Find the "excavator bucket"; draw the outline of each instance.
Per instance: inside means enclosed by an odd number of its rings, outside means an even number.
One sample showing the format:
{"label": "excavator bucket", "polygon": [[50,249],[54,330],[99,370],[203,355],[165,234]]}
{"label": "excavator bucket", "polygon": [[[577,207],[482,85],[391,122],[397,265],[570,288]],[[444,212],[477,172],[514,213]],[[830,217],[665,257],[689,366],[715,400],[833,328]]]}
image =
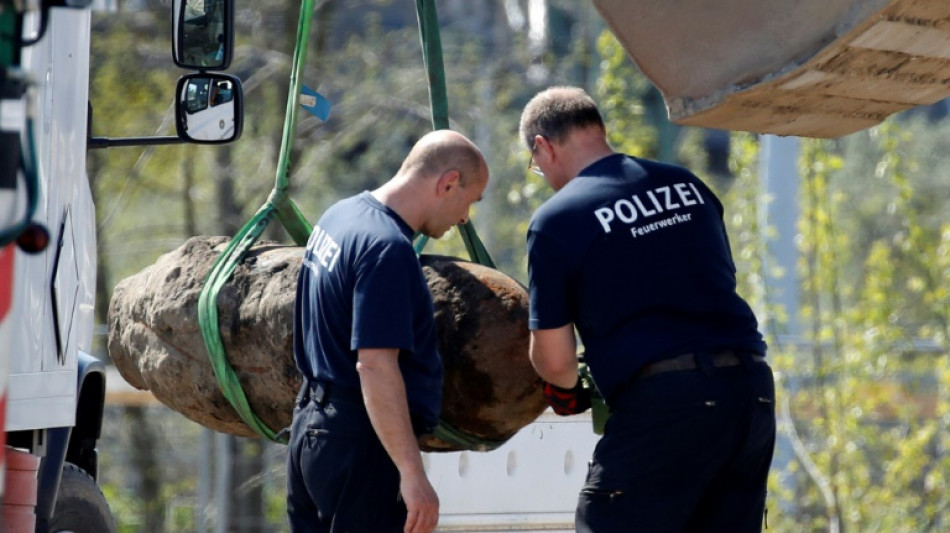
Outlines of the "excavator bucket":
{"label": "excavator bucket", "polygon": [[835,138],[876,125],[893,113],[919,105],[928,105],[950,96],[950,0],[591,0],[636,65],[663,94],[671,121],[678,124],[802,137]]}

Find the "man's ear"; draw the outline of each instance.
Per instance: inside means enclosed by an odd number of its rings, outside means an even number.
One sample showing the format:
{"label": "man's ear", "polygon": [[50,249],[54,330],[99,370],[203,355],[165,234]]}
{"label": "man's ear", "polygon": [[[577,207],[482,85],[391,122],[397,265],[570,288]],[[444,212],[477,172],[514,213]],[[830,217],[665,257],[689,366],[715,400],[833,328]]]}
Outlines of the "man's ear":
{"label": "man's ear", "polygon": [[541,135],[537,135],[535,138],[535,153],[540,153],[542,152],[548,156],[552,160],[556,159],[556,154],[554,153],[553,146],[550,140]]}
{"label": "man's ear", "polygon": [[439,198],[443,197],[449,194],[460,186],[460,180],[461,176],[459,171],[456,169],[452,169],[442,174],[437,181],[437,189],[436,193]]}
{"label": "man's ear", "polygon": [[546,138],[539,134],[534,137],[532,146],[537,150],[538,149],[548,142]]}

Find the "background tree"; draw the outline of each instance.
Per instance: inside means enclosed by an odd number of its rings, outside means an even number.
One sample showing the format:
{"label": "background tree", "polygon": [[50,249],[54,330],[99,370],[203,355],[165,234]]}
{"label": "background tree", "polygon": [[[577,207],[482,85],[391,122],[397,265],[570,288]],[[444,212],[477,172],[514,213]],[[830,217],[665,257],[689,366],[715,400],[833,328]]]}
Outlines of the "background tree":
{"label": "background tree", "polygon": [[[476,140],[488,157],[492,181],[472,220],[501,271],[525,282],[525,231],[532,212],[552,193],[542,179],[526,171],[528,152],[516,135],[521,108],[540,88],[567,83],[586,88],[602,106],[614,148],[631,154],[684,164],[710,183],[725,203],[727,226],[739,273],[739,289],[763,317],[798,312],[809,333],[798,344],[784,345],[769,331],[770,355],[778,376],[782,430],[770,484],[770,531],[944,531],[948,526],[950,447],[949,289],[950,285],[950,194],[945,170],[950,126],[918,112],[904,113],[875,128],[834,141],[804,141],[801,161],[802,213],[799,237],[803,309],[788,310],[769,305],[764,242],[771,229],[759,225],[770,202],[758,182],[759,137],[749,133],[719,133],[718,152],[710,149],[710,130],[675,127],[665,120],[654,88],[629,60],[589,3],[565,0],[482,2],[447,0],[439,3],[451,126]],[[274,183],[299,4],[280,0],[238,3],[236,55],[231,70],[244,81],[247,104],[243,139],[227,147],[169,146],[92,151],[88,162],[97,208],[100,259],[98,317],[103,323],[112,286],[194,235],[231,234],[263,204]],[[413,3],[381,0],[318,1],[304,82],[334,103],[327,122],[301,112],[291,156],[291,196],[312,221],[333,201],[379,185],[390,177],[415,139],[431,129],[428,96]],[[102,481],[124,531],[205,531],[204,512],[194,513],[201,489],[200,427],[162,408],[139,406],[107,418],[102,447]],[[151,0],[124,4],[121,12],[94,15],[91,96],[94,134],[112,136],[171,135],[174,80],[184,72],[170,65],[170,1]],[[282,446],[242,438],[235,455],[252,459],[234,471],[232,492],[243,498],[240,509],[264,509],[266,524],[247,518],[245,531],[284,529]],[[427,246],[427,252],[467,256],[455,232]],[[266,237],[289,242],[276,222]]]}
{"label": "background tree", "polygon": [[[776,360],[794,428],[785,427],[793,442],[800,442],[793,459],[783,458],[772,485],[785,512],[773,515],[780,531],[939,531],[947,525],[945,422],[940,414],[948,410],[945,380],[948,346],[946,342],[946,299],[942,294],[948,278],[945,224],[934,226],[920,224],[945,198],[924,197],[929,188],[912,186],[937,169],[921,168],[912,131],[933,125],[893,118],[883,125],[839,142],[808,141],[803,152],[803,215],[801,221],[803,300],[802,317],[809,330],[803,348],[790,347]],[[867,205],[886,205],[870,218]],[[861,175],[870,158],[874,173]],[[942,302],[936,306],[920,305],[924,302]],[[863,154],[849,159],[841,156]]]}

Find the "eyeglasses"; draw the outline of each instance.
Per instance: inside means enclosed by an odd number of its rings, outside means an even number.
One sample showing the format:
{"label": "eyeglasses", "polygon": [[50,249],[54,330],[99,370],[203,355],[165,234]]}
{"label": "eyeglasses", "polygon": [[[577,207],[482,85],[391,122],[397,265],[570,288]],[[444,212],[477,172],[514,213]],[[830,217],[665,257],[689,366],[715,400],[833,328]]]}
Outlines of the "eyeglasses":
{"label": "eyeglasses", "polygon": [[544,173],[543,172],[538,165],[534,162],[533,158],[533,154],[538,145],[534,144],[531,147],[531,155],[528,166],[528,170],[539,176],[544,177]]}

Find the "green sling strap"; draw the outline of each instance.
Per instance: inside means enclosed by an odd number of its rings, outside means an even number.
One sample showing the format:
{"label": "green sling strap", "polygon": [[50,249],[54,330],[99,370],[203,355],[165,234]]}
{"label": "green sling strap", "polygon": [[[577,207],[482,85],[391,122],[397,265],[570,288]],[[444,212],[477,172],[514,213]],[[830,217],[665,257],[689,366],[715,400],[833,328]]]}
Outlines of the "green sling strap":
{"label": "green sling strap", "polygon": [[[420,31],[424,63],[427,71],[433,130],[449,129],[448,110],[448,103],[437,11],[434,0],[416,0],[417,14]],[[495,269],[494,263],[469,220],[459,226],[459,230],[468,254],[472,261]],[[427,241],[427,236],[417,237],[415,248],[420,253]]]}
{"label": "green sling strap", "polygon": [[[218,326],[217,295],[272,219],[276,215],[297,245],[305,245],[313,228],[286,193],[288,183],[289,155],[293,142],[301,84],[300,75],[305,63],[313,10],[314,0],[302,0],[282,140],[274,189],[267,201],[258,211],[238,232],[215,263],[204,284],[198,303],[199,324],[219,387],[244,422],[258,434],[276,442],[286,443],[286,437],[270,428],[253,412],[235,371],[228,360]],[[434,130],[448,128],[448,108],[437,15],[434,0],[416,0],[424,60],[428,74]],[[434,435],[445,441],[469,450],[490,450],[499,447],[504,442],[490,441],[463,432],[440,419]],[[458,226],[469,256],[475,262],[494,268],[494,264],[470,221]],[[415,244],[417,252],[423,248],[427,239],[423,238]]]}
{"label": "green sling strap", "polygon": [[276,215],[297,245],[306,245],[312,227],[286,193],[288,185],[289,154],[292,146],[301,84],[299,75],[306,59],[307,45],[311,24],[314,0],[302,0],[282,140],[274,188],[266,202],[251,219],[241,228],[215,263],[204,284],[198,301],[198,316],[199,324],[220,389],[244,422],[257,433],[273,441],[286,443],[286,438],[265,425],[252,410],[235,371],[228,360],[218,325],[217,297],[221,288],[230,278],[234,270],[263,232],[270,220]]}
{"label": "green sling strap", "polygon": [[[428,76],[433,130],[448,129],[448,104],[437,12],[434,0],[416,0],[417,14],[420,30],[424,61]],[[468,434],[452,426],[441,418],[434,431],[435,436],[441,439],[464,449],[486,451],[495,449],[502,445],[505,441],[491,441]],[[468,253],[473,262],[494,268],[494,264],[470,222],[458,226]],[[424,236],[417,240],[415,247],[418,253],[424,246],[427,240]]]}

